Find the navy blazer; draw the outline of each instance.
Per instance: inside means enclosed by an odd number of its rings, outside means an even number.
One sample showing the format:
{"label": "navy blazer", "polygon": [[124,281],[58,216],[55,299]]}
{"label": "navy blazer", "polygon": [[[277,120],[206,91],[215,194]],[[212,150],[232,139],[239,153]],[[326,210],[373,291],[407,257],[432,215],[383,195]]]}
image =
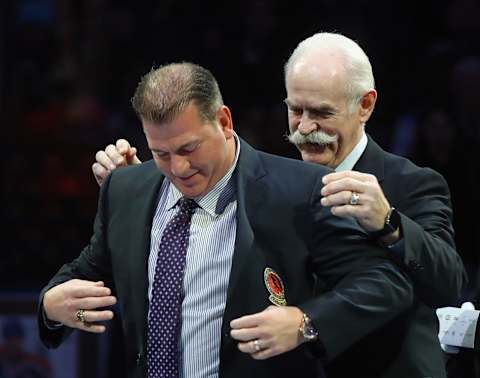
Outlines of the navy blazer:
{"label": "navy blazer", "polygon": [[[223,321],[219,373],[219,377],[276,377],[293,376],[318,378],[323,376],[323,366],[319,357],[333,358],[363,337],[409,309],[413,299],[413,289],[409,278],[388,258],[383,250],[367,240],[366,235],[353,220],[334,217],[328,208],[323,208],[319,201],[323,175],[331,171],[327,168],[260,152],[241,141],[241,152],[235,172],[237,209],[237,233]],[[77,259],[63,267],[42,292],[53,286],[72,278],[103,280],[112,287],[119,301],[126,348],[126,363],[129,378],[146,377],[146,343],[148,300],[147,292],[148,280],[147,270],[151,225],[163,177],[152,160],[140,165],[116,170],[103,182],[92,239]],[[229,322],[243,315],[261,311],[271,304],[263,276],[266,266],[275,270],[283,281],[287,304],[298,306],[309,314],[320,335],[320,342],[302,345],[294,350],[264,361],[257,361],[238,351],[236,343],[229,335]],[[71,330],[63,329],[53,331],[46,328],[40,316],[40,335],[46,346],[57,347]]]}
{"label": "navy blazer", "polygon": [[389,253],[407,272],[414,282],[415,298],[414,306],[406,313],[352,347],[344,354],[332,362],[327,369],[329,378],[343,378],[349,376],[360,378],[422,378],[427,377],[446,378],[445,363],[438,339],[438,320],[434,308],[455,305],[466,282],[466,275],[462,261],[455,248],[449,187],[440,174],[429,168],[420,168],[407,159],[386,152],[369,137],[366,149],[353,169],[376,176],[383,191],[390,204],[399,210],[401,217],[402,240]]}

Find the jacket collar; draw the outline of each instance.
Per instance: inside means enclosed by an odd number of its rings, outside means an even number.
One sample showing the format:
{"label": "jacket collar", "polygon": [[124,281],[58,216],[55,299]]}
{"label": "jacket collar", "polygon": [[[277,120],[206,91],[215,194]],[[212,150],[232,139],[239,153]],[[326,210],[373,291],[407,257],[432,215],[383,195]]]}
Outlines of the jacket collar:
{"label": "jacket collar", "polygon": [[367,134],[368,141],[365,150],[353,168],[353,170],[371,174],[377,177],[377,180],[380,182],[384,180],[385,174],[384,150]]}

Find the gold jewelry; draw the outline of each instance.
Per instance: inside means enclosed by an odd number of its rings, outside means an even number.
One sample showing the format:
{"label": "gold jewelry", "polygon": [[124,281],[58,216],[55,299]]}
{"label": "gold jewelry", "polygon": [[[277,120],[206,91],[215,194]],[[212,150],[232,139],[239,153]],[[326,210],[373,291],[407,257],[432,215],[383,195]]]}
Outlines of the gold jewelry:
{"label": "gold jewelry", "polygon": [[75,316],[76,320],[82,322],[82,323],[86,323],[85,315],[85,311],[84,309],[80,309],[76,312]]}

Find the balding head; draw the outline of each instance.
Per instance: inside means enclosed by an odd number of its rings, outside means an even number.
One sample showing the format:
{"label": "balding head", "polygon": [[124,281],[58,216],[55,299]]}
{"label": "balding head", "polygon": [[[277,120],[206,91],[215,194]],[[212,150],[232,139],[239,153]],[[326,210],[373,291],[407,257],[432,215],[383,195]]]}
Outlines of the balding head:
{"label": "balding head", "polygon": [[206,121],[213,121],[219,108],[223,102],[217,81],[207,69],[191,63],[172,63],[152,70],[142,78],[131,101],[134,109],[141,120],[158,124],[172,120],[184,110],[192,101],[197,106],[200,116]]}
{"label": "balding head", "polygon": [[318,33],[299,43],[293,52],[285,65],[285,80],[287,81],[290,73],[296,70],[308,70],[316,77],[323,76],[327,78],[336,76],[345,86],[345,94],[351,107],[357,105],[365,93],[375,87],[374,79],[371,64],[366,54],[356,42],[340,34],[332,33]]}

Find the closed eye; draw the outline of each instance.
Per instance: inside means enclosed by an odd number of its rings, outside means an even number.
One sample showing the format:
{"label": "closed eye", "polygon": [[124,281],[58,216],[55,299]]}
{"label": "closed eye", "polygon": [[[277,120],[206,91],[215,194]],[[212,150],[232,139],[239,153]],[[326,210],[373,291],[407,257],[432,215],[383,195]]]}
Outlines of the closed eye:
{"label": "closed eye", "polygon": [[313,118],[328,118],[332,116],[333,114],[333,112],[324,110],[316,109],[310,109],[309,112]]}
{"label": "closed eye", "polygon": [[293,114],[297,115],[301,115],[303,113],[303,109],[299,108],[292,107],[288,107],[288,111]]}
{"label": "closed eye", "polygon": [[167,159],[169,157],[169,153],[160,151],[152,151],[154,155],[163,160]]}
{"label": "closed eye", "polygon": [[193,152],[199,147],[200,143],[200,142],[192,144],[182,147],[178,152],[179,155],[187,155]]}

